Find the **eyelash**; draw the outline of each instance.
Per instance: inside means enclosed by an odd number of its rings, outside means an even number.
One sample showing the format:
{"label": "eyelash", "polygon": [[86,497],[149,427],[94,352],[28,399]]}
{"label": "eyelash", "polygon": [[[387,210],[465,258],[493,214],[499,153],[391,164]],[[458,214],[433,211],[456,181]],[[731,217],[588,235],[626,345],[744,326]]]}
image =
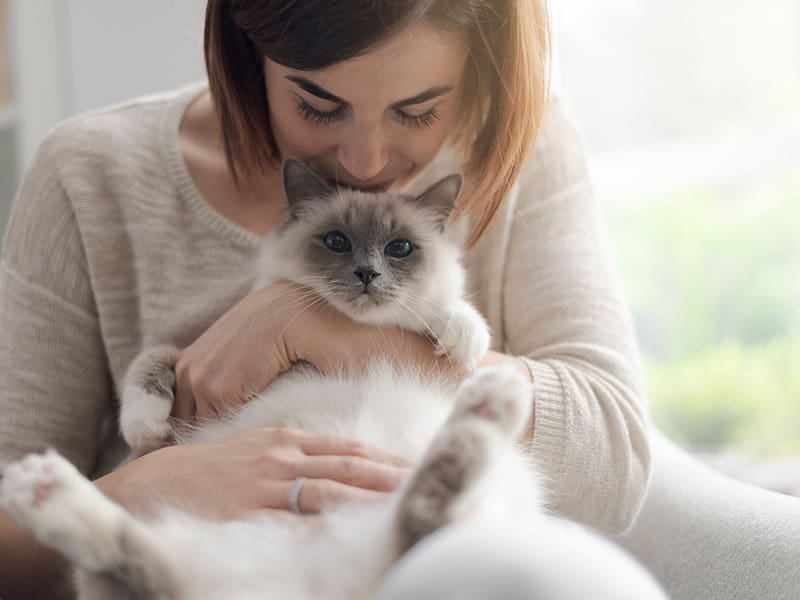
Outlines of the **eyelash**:
{"label": "eyelash", "polygon": [[[346,109],[344,107],[340,107],[332,111],[326,112],[317,110],[303,100],[298,100],[298,110],[303,117],[311,122],[324,125],[328,124],[340,118]],[[431,126],[439,117],[438,110],[434,107],[424,113],[419,115],[410,115],[401,111],[395,110],[395,118],[403,125],[416,128],[427,127]]]}

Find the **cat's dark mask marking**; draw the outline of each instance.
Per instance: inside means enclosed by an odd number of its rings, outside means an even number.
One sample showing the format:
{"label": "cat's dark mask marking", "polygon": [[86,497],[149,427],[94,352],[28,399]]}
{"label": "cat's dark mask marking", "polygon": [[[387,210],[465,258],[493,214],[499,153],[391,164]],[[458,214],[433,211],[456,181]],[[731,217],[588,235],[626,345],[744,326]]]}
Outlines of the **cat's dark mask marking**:
{"label": "cat's dark mask marking", "polygon": [[[290,217],[282,228],[303,263],[296,266],[296,276],[307,279],[309,285],[355,319],[378,306],[385,311],[397,310],[412,312],[416,294],[428,288],[429,279],[437,276],[437,257],[453,241],[443,235],[445,225],[455,206],[464,179],[458,174],[442,178],[417,196],[389,191],[369,192],[347,188],[337,188],[321,179],[306,164],[288,158],[282,167]],[[387,251],[387,247],[399,241],[408,243],[411,251],[401,257]],[[332,244],[333,239],[338,240],[338,246]]]}

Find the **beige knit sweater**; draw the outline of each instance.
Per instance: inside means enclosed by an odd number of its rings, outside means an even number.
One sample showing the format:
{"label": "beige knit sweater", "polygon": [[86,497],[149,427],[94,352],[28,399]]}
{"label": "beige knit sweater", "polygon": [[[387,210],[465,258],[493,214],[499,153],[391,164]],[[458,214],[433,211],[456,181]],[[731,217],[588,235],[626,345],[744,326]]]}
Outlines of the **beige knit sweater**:
{"label": "beige knit sweater", "polygon": [[[116,433],[115,386],[136,354],[152,338],[187,345],[252,287],[252,265],[259,247],[259,236],[225,219],[205,202],[192,182],[178,146],[178,126],[188,103],[206,87],[202,83],[160,96],[144,98],[79,117],[55,129],[43,143],[18,192],[4,240],[0,284],[0,466],[43,447],[55,447],[87,474],[98,475],[117,464],[125,448]],[[535,157],[513,189],[486,235],[466,259],[476,301],[494,331],[494,348],[527,358],[535,378],[535,433],[529,449],[549,479],[554,510],[607,532],[617,532],[630,524],[644,496],[649,470],[645,409],[635,339],[598,206],[590,188],[580,136],[556,99],[546,114]]]}

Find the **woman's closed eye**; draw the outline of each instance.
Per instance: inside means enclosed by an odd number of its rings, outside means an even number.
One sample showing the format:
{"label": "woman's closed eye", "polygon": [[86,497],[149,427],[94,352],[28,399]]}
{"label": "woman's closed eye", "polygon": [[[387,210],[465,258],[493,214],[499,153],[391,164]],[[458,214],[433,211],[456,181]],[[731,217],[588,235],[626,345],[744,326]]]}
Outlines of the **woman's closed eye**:
{"label": "woman's closed eye", "polygon": [[[319,124],[329,124],[344,117],[348,109],[346,106],[340,106],[332,110],[328,111],[319,110],[304,100],[298,98],[298,112],[308,121]],[[396,121],[403,125],[410,127],[426,127],[431,125],[440,117],[436,105],[419,114],[412,114],[396,108],[392,109],[393,115]]]}
{"label": "woman's closed eye", "polygon": [[342,117],[346,111],[346,106],[340,106],[337,108],[330,111],[322,111],[313,107],[304,100],[300,99],[298,101],[298,110],[303,117],[309,121],[320,124],[328,124]]}
{"label": "woman's closed eye", "polygon": [[413,127],[427,127],[432,125],[439,118],[439,114],[435,106],[422,113],[418,114],[411,114],[397,109],[393,109],[396,119],[402,124]]}

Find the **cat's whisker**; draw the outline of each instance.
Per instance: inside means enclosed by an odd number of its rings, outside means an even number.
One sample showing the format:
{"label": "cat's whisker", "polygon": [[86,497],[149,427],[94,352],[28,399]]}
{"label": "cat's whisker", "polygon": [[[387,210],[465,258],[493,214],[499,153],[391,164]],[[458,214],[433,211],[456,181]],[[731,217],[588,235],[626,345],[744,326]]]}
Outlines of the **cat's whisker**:
{"label": "cat's whisker", "polygon": [[[310,291],[298,297],[287,304],[280,307],[271,313],[264,314],[271,301],[287,296],[289,292],[277,295],[264,302],[250,321],[254,323],[264,318],[268,319],[272,318],[281,312],[299,307],[302,308],[291,318],[290,324],[303,312],[321,300],[321,298],[315,293]],[[249,328],[242,342],[245,346],[256,328]],[[282,334],[286,332],[287,325]]]}
{"label": "cat's whisker", "polygon": [[[424,322],[428,329],[431,333],[437,328],[433,326],[432,320],[436,319],[442,328],[446,327],[450,319],[449,316],[438,311],[436,311],[429,315],[429,318]],[[454,367],[458,366],[458,361],[452,355],[445,346],[439,345],[439,350],[442,356],[446,358],[450,366]],[[427,304],[424,298],[411,295],[406,299],[410,302],[415,302],[419,307]],[[463,333],[466,329],[467,325],[463,322],[459,321],[454,321]]]}
{"label": "cat's whisker", "polygon": [[300,311],[293,316],[285,326],[281,333],[281,337],[285,334],[288,329],[294,322],[298,318],[305,312],[320,303],[324,301],[324,298],[319,297]]}
{"label": "cat's whisker", "polygon": [[406,311],[412,316],[417,319],[420,324],[427,326],[426,320],[416,311],[412,308],[405,302],[398,298],[394,300],[400,308]]}

